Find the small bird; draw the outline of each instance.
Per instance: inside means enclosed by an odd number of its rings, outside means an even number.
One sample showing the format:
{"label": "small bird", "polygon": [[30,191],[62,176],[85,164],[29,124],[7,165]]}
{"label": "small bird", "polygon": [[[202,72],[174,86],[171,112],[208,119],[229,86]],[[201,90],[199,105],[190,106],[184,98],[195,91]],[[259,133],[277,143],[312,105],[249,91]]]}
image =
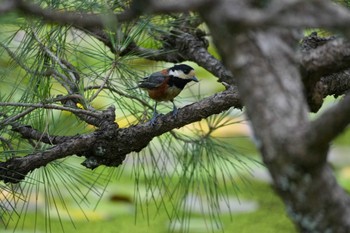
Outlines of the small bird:
{"label": "small bird", "polygon": [[173,104],[173,115],[177,115],[177,108],[174,102],[174,98],[183,90],[187,83],[193,81],[198,82],[198,79],[196,78],[194,69],[192,67],[185,64],[180,64],[154,73],[144,78],[138,83],[137,87],[146,90],[148,93],[150,98],[156,101],[155,103],[153,116],[151,120],[151,124],[154,124],[155,119],[158,115],[157,110],[157,103],[161,101],[171,101]]}

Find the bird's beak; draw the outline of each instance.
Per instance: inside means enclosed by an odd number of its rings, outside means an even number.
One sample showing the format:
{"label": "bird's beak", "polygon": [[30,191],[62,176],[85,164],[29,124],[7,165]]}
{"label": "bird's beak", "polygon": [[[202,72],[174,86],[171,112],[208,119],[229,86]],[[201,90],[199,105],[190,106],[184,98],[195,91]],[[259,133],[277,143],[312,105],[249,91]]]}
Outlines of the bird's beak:
{"label": "bird's beak", "polygon": [[194,75],[191,79],[192,81],[199,82],[199,81]]}

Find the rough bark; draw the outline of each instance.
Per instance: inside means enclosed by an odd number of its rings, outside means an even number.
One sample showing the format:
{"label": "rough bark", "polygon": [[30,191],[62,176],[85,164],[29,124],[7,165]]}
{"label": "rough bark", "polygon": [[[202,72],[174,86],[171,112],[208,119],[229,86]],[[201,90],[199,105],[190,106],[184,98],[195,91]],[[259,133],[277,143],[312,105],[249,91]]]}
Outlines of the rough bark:
{"label": "rough bark", "polygon": [[[245,27],[247,22],[239,22],[243,25],[223,24],[225,16],[223,9],[231,9],[238,6],[226,0],[220,5],[202,14],[212,32],[213,37],[225,64],[236,77],[238,88],[248,117],[251,121],[257,146],[272,177],[275,189],[284,202],[289,215],[301,232],[350,232],[350,199],[346,192],[338,185],[330,167],[327,163],[327,155],[330,141],[343,130],[348,123],[348,119],[337,119],[336,113],[348,118],[346,99],[314,122],[310,122],[308,115],[309,110],[306,99],[302,77],[296,61],[296,51],[292,49],[296,44],[292,31],[279,28],[249,30]],[[334,55],[345,55],[340,60],[347,60],[347,50],[332,50],[333,54],[330,59],[317,53],[321,53],[328,48],[323,47],[304,57],[304,65],[318,80],[330,71],[341,70],[347,67],[341,67],[345,62],[335,66],[330,63],[338,58]],[[328,46],[338,42],[331,42]]]}
{"label": "rough bark", "polygon": [[[317,141],[315,146],[309,146],[309,139],[306,133],[310,128],[308,119],[306,102],[302,94],[301,78],[293,61],[288,60],[291,56],[286,45],[278,36],[271,32],[258,32],[253,41],[248,39],[236,47],[236,54],[235,61],[240,61],[245,54],[256,54],[253,58],[242,67],[242,64],[235,65],[239,85],[239,89],[242,94],[242,100],[247,109],[247,114],[252,122],[254,130],[262,156],[273,178],[276,190],[285,203],[290,216],[302,232],[323,232],[330,228],[335,232],[348,232],[350,228],[350,222],[348,218],[338,216],[349,216],[349,197],[336,182],[335,178],[326,162],[329,140]],[[258,92],[250,88],[251,84],[259,88]],[[320,128],[325,129],[325,124]],[[337,127],[336,132],[341,128]]]}
{"label": "rough bark", "polygon": [[161,135],[173,129],[181,127],[190,123],[198,121],[211,115],[220,113],[232,107],[241,108],[240,99],[237,91],[234,87],[227,90],[180,109],[175,117],[170,113],[158,117],[153,125],[149,123],[140,124],[126,128],[119,128],[114,121],[115,117],[113,107],[101,113],[99,124],[100,128],[94,132],[90,134],[66,137],[48,135],[39,133],[34,129],[27,126],[23,126],[15,123],[11,124],[15,131],[20,133],[25,138],[39,140],[44,143],[55,144],[55,146],[45,151],[41,151],[30,154],[24,157],[16,157],[0,163],[0,179],[6,182],[16,183],[20,181],[30,172],[55,160],[75,154],[86,157],[86,161],[82,165],[92,169],[100,165],[117,166],[121,164],[127,154],[135,151],[138,152],[148,145],[153,138]]}

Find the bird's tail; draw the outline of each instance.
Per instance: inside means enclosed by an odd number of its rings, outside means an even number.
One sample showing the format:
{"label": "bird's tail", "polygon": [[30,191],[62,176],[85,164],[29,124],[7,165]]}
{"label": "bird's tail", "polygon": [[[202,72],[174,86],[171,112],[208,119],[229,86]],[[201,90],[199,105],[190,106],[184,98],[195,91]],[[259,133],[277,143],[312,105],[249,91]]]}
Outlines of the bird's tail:
{"label": "bird's tail", "polygon": [[127,91],[137,89],[140,87],[136,86],[134,87],[128,88],[126,89]]}

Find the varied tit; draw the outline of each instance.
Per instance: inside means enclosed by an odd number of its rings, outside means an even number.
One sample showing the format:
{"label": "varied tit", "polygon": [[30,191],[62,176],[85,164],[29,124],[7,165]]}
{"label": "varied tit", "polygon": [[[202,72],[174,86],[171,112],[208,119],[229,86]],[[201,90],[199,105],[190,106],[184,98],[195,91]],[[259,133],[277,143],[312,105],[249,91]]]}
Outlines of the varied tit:
{"label": "varied tit", "polygon": [[167,69],[162,70],[154,73],[140,81],[137,87],[141,88],[147,91],[150,97],[151,98],[156,101],[155,103],[153,116],[151,120],[151,124],[153,124],[158,114],[156,109],[157,107],[157,103],[161,101],[171,101],[173,104],[173,113],[175,116],[177,112],[177,108],[174,102],[174,98],[183,90],[187,83],[193,81],[198,82],[198,80],[195,76],[195,72],[193,68],[185,64],[179,64]]}

